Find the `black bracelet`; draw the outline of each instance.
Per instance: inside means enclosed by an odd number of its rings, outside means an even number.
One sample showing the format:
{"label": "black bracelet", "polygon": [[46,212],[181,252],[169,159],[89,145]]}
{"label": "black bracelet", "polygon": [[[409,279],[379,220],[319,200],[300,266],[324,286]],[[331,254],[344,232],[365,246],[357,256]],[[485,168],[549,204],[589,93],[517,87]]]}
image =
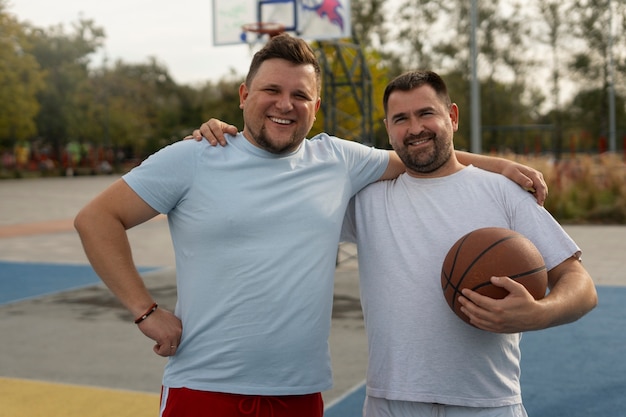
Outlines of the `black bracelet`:
{"label": "black bracelet", "polygon": [[135,324],[138,324],[145,320],[148,317],[158,308],[158,304],[155,302],[143,315],[136,319],[134,321]]}

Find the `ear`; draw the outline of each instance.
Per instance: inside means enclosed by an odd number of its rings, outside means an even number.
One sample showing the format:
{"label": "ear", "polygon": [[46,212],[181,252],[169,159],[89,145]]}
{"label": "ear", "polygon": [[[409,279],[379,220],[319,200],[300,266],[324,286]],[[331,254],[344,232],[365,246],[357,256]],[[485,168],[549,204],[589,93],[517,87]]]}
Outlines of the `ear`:
{"label": "ear", "polygon": [[455,103],[451,103],[449,114],[451,121],[454,133],[458,130],[459,118],[459,112],[458,107]]}
{"label": "ear", "polygon": [[242,109],[244,108],[244,104],[249,92],[245,83],[242,83],[239,88],[239,93],[240,101],[239,108]]}

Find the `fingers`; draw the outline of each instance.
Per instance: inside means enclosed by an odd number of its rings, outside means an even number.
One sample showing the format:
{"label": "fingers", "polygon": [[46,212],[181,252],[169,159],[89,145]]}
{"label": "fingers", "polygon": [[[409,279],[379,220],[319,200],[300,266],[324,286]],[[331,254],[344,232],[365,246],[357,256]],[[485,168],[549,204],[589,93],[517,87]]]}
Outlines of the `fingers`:
{"label": "fingers", "polygon": [[507,291],[512,294],[516,294],[522,292],[526,292],[525,287],[518,282],[510,278],[505,276],[499,277],[490,277],[490,282],[495,286],[501,287]]}
{"label": "fingers", "polygon": [[159,343],[157,342],[153,348],[154,351],[157,355],[165,357],[174,356],[177,351],[179,342],[167,342]]}
{"label": "fingers", "polygon": [[548,195],[548,188],[545,182],[539,182],[537,186],[534,183],[532,187],[526,187],[525,189],[529,192],[535,196],[536,200],[539,205],[543,206]]}
{"label": "fingers", "polygon": [[473,325],[483,330],[499,333],[513,333],[527,330],[536,320],[533,315],[533,306],[537,304],[532,296],[523,285],[508,277],[492,277],[491,281],[493,285],[504,289],[510,293],[504,299],[494,299],[467,289],[462,290],[463,295],[458,298],[463,313],[467,315]]}
{"label": "fingers", "polygon": [[183,140],[188,140],[193,139],[197,141],[201,141],[203,139],[202,134],[201,134],[199,129],[195,129],[191,134],[184,137]]}
{"label": "fingers", "polygon": [[202,124],[199,129],[194,130],[192,134],[185,137],[184,140],[192,139],[199,141],[205,140],[210,143],[211,146],[218,146],[216,145],[226,146],[227,142],[225,137],[225,133],[235,136],[238,132],[236,126],[228,124],[214,118]]}
{"label": "fingers", "polygon": [[160,356],[166,357],[175,355],[178,349],[182,335],[182,323],[180,319],[171,312],[163,308],[159,308],[147,319],[142,321],[138,326],[141,332],[156,343],[153,347],[153,351]]}
{"label": "fingers", "polygon": [[204,138],[203,137],[199,129],[195,129],[190,137],[196,140],[196,141],[200,141]]}
{"label": "fingers", "polygon": [[237,128],[220,120],[213,118],[203,124],[200,129],[202,134],[209,140],[213,143],[212,141],[214,140],[222,146],[226,146],[227,143],[224,134],[227,133],[234,136],[238,133]]}
{"label": "fingers", "polygon": [[525,189],[535,195],[538,204],[543,205],[548,195],[548,187],[546,183],[542,173],[536,170],[532,170],[525,174],[529,181],[533,184],[525,188]]}
{"label": "fingers", "polygon": [[219,142],[220,145],[225,146],[226,142],[223,130],[221,125],[224,123],[216,119],[211,119],[207,122],[203,123],[200,130],[203,136],[210,142],[212,146],[216,146]]}
{"label": "fingers", "polygon": [[[486,309],[493,308],[496,303],[494,303],[495,299],[481,294],[467,288],[461,290],[463,297],[459,297],[459,302],[463,305],[472,303]],[[499,277],[494,276],[490,278],[490,282],[495,286],[500,287],[507,291],[509,295],[520,296],[526,296],[528,292],[523,285],[510,278],[505,276]]]}
{"label": "fingers", "polygon": [[461,305],[461,311],[468,317],[471,324],[480,329],[492,332],[502,332],[503,326],[502,310],[497,305],[492,298],[484,296],[470,290],[463,290],[463,295],[457,299]]}

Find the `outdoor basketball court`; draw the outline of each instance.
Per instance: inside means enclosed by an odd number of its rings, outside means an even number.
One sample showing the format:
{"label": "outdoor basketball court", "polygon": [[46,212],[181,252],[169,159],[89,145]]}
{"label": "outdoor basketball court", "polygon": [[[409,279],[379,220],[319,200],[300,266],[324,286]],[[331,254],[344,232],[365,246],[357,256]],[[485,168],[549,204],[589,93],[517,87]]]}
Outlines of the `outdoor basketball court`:
{"label": "outdoor basketball court", "polygon": [[[166,361],[152,353],[151,344],[133,325],[128,314],[101,284],[88,265],[70,221],[79,208],[116,178],[109,177],[78,177],[0,182],[0,333],[3,337],[0,365],[0,417],[71,416],[157,416],[162,367]],[[623,416],[626,408],[626,334],[623,330],[626,322],[626,275],[623,258],[626,248],[626,226],[571,226],[566,229],[584,249],[584,261],[599,286],[600,306],[577,323],[523,335],[522,383],[525,404],[531,417]],[[363,383],[367,361],[366,344],[358,299],[358,276],[350,247],[341,252],[344,261],[337,270],[331,346],[335,387],[324,395],[327,406],[326,417],[360,417],[364,393]],[[168,309],[175,301],[173,258],[166,220],[158,218],[130,232],[135,259],[142,266],[147,284]]]}
{"label": "outdoor basketball court", "polygon": [[[78,177],[11,181],[0,181],[0,334],[2,338],[0,361],[0,417],[74,416],[89,417],[157,417],[161,376],[165,360],[152,353],[152,343],[137,330],[128,314],[101,283],[89,266],[72,225],[72,219],[83,205],[113,181],[116,177]],[[600,303],[596,310],[575,324],[523,335],[522,383],[525,405],[531,417],[626,416],[626,308],[626,275],[624,264],[626,249],[626,226],[577,226],[566,228],[585,251],[584,262],[599,286]],[[266,41],[269,36],[285,31],[312,41],[345,39],[351,37],[349,0],[213,0],[213,44],[218,45],[249,44],[252,50]],[[358,272],[350,248],[346,248],[345,259],[336,272],[334,313],[330,340],[335,386],[324,394],[327,417],[359,417],[365,393],[364,382],[367,361],[367,348],[358,296]],[[130,231],[133,254],[149,287],[162,306],[172,309],[176,300],[174,260],[166,222],[160,217]]]}

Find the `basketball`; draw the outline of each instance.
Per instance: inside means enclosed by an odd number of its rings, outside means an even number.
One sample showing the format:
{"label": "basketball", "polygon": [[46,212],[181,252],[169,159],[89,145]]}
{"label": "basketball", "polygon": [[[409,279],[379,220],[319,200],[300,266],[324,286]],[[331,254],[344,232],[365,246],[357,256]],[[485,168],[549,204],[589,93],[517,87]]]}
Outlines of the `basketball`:
{"label": "basketball", "polygon": [[525,286],[532,296],[538,300],[544,297],[547,289],[547,271],[542,255],[531,241],[521,234],[510,229],[494,227],[476,229],[462,237],[451,247],[444,260],[441,275],[441,284],[446,301],[457,316],[469,323],[469,319],[460,309],[459,297],[463,288],[468,288],[486,296],[497,299],[503,298],[509,293],[504,289],[493,285],[490,281],[491,276],[506,276]]}

